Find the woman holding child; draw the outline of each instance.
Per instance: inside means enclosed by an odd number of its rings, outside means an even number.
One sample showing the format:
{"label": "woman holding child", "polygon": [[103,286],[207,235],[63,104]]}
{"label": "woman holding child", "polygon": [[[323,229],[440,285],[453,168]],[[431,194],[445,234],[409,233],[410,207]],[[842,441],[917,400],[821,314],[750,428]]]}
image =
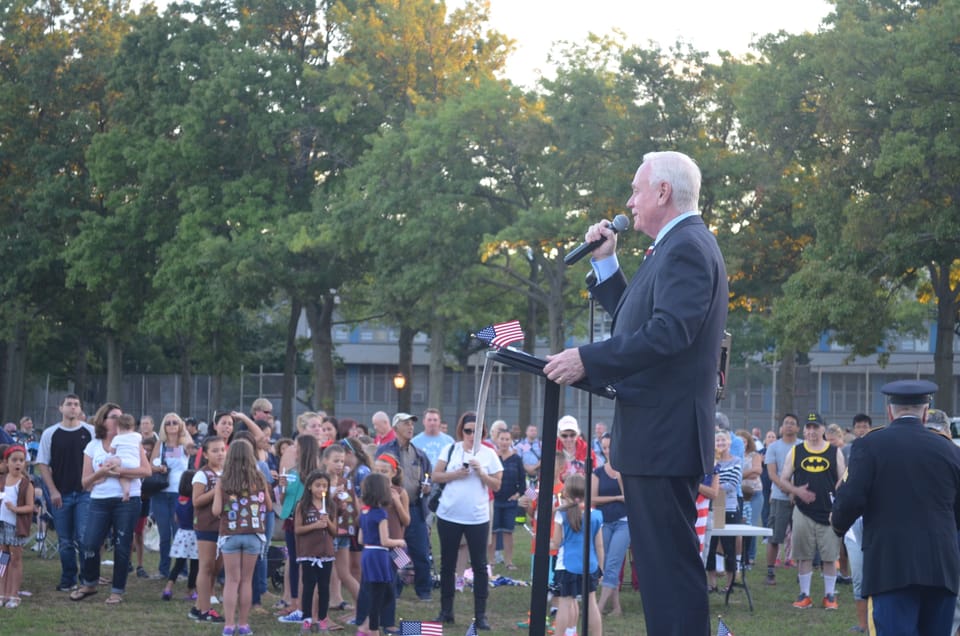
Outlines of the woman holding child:
{"label": "woman holding child", "polygon": [[[132,416],[123,413],[118,404],[106,403],[98,409],[93,419],[95,438],[85,447],[82,480],[83,489],[90,491],[90,504],[81,555],[80,585],[69,597],[76,602],[96,594],[100,575],[100,552],[111,526],[115,531],[114,564],[111,592],[105,603],[115,605],[122,602],[126,584],[133,532],[141,507],[140,479],[150,475],[151,467],[144,451],[140,449],[140,465],[136,468],[123,468],[118,465],[117,459],[111,452],[113,438],[118,434],[120,417],[132,420]],[[121,479],[129,479],[129,498],[125,498]]]}

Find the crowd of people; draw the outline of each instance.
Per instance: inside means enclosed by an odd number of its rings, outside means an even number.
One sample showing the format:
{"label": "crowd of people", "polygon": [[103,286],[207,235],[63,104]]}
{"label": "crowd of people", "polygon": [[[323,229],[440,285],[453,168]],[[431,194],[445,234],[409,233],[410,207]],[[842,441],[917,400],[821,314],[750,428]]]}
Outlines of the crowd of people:
{"label": "crowd of people", "polygon": [[[81,603],[109,588],[104,603],[122,605],[129,576],[165,581],[157,590],[161,601],[173,600],[177,583],[186,579],[186,598],[193,602],[187,616],[196,621],[222,625],[223,634],[250,634],[250,615],[274,613],[280,622],[298,624],[303,634],[338,629],[329,612],[340,609],[342,622],[356,625],[359,633],[397,632],[396,597],[408,586],[422,602],[434,602],[434,587],[439,587],[439,622],[454,623],[453,602],[456,592],[473,585],[475,628],[486,631],[490,573],[501,565],[506,575],[515,572],[513,534],[534,500],[543,451],[536,425],[524,432],[501,421],[479,430],[474,413],[464,413],[449,433],[437,409],[426,409],[419,434],[414,435],[421,418],[407,413],[374,413],[370,425],[313,411],[299,415],[293,437],[279,437],[268,399],[256,399],[249,413],[218,410],[207,425],[169,412],[156,422],[147,414],[137,420],[115,403],[104,403],[88,419],[78,396],[69,393],[59,404],[60,421],[35,434],[30,423],[0,447],[4,484],[0,544],[12,557],[0,580],[1,604],[17,608],[23,579],[23,552],[39,509],[48,512],[56,535],[61,574],[56,589]],[[578,436],[557,444],[564,477],[581,472],[588,446],[600,450],[596,465],[609,477],[602,490],[612,535],[617,521],[610,484],[616,485],[616,473],[602,465],[609,438],[588,445],[580,436],[576,421],[568,417],[560,425]],[[262,606],[269,579],[270,546],[276,535],[286,544],[283,591],[271,608]],[[149,518],[156,527],[159,550],[158,572],[151,574],[144,567],[144,531]],[[102,576],[105,550],[113,551],[109,577]],[[429,539],[435,531],[440,549],[436,567]],[[568,530],[578,527],[576,512],[567,509]],[[436,506],[427,507],[432,491],[436,496]]]}
{"label": "crowd of people", "polygon": [[[192,620],[223,624],[223,634],[250,634],[250,615],[275,613],[279,622],[299,624],[303,634],[338,629],[329,612],[336,610],[362,634],[397,631],[396,600],[407,585],[420,601],[432,602],[439,586],[439,622],[454,623],[454,597],[471,577],[476,629],[489,629],[487,606],[491,571],[502,564],[508,576],[514,572],[515,529],[522,523],[536,539],[538,497],[551,496],[553,516],[545,526],[550,532],[554,634],[576,634],[581,611],[590,612],[590,634],[602,634],[602,615],[621,615],[620,588],[637,577],[627,560],[630,536],[622,477],[609,460],[611,437],[602,421],[594,424],[595,437],[586,440],[575,417],[563,416],[557,424],[554,484],[539,483],[544,449],[536,426],[509,429],[504,421],[479,426],[474,413],[463,413],[448,435],[438,411],[372,415],[372,432],[359,422],[310,411],[299,416],[293,438],[278,437],[268,400],[256,400],[251,415],[236,411],[215,412],[205,437],[195,421],[168,412],[155,431],[148,415],[137,422],[116,403],[101,404],[87,423],[78,396],[66,395],[59,406],[61,420],[36,437],[31,425],[9,444],[0,444],[4,488],[0,519],[0,543],[11,556],[0,581],[0,606],[17,608],[23,579],[23,546],[28,543],[35,499],[44,501],[57,533],[61,575],[57,588],[79,603],[109,585],[106,604],[122,604],[129,574],[166,581],[159,598],[171,601],[177,581],[185,576]],[[777,585],[776,569],[795,567],[800,593],[795,608],[812,607],[812,572],[818,567],[824,580],[823,608],[837,609],[836,583],[853,583],[860,631],[866,629],[866,599],[862,592],[862,520],[841,540],[830,529],[831,504],[854,442],[872,429],[869,416],[856,415],[850,433],[811,412],[804,419],[786,414],[778,432],[733,430],[723,413],[716,413],[715,464],[699,485],[701,553],[707,590],[724,592],[734,584],[737,570],[753,568],[762,546],[751,540],[711,537],[712,509],[721,509],[725,522],[769,526],[774,534],[766,540],[766,585]],[[270,609],[263,606],[274,525],[286,546],[283,592]],[[149,515],[159,533],[159,572],[152,576],[143,569],[143,529]],[[111,577],[100,576],[105,544],[114,550]],[[585,536],[585,488],[591,489],[590,536]],[[434,567],[429,538],[436,531],[440,567]],[[583,550],[590,550],[589,571],[583,572]],[[588,456],[594,468],[588,485],[585,475]],[[590,595],[578,606],[585,578]],[[22,441],[35,441],[35,456]]]}

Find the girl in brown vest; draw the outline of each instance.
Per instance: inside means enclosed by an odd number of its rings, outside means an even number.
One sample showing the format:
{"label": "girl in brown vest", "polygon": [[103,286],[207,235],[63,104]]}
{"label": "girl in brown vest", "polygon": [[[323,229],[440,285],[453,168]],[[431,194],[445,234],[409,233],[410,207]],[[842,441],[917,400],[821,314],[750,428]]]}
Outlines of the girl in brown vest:
{"label": "girl in brown vest", "polygon": [[200,622],[222,623],[225,619],[209,606],[215,579],[222,565],[217,555],[217,543],[219,535],[219,521],[213,513],[214,490],[223,470],[226,453],[226,445],[223,439],[217,436],[211,436],[204,439],[202,449],[205,464],[194,476],[192,486],[192,496],[194,504],[194,527],[196,534],[199,565],[199,573],[197,579],[197,605],[190,610],[189,617]]}
{"label": "girl in brown vest", "polygon": [[[327,617],[330,597],[330,581],[335,559],[334,539],[337,535],[336,517],[329,514],[328,507],[333,504],[330,494],[330,478],[321,470],[314,470],[308,474],[304,482],[304,492],[295,512],[294,520],[297,548],[297,559],[300,565],[303,583],[302,603],[303,621],[301,625],[301,634],[314,633],[327,633],[329,626]],[[313,599],[316,591],[319,601],[316,621],[312,620]]]}
{"label": "girl in brown vest", "polygon": [[2,509],[0,513],[0,557],[8,561],[4,574],[0,578],[0,606],[15,608],[21,603],[19,594],[23,576],[23,547],[29,535],[34,504],[34,485],[25,475],[26,459],[26,449],[19,445],[13,445],[4,450],[2,456],[7,465],[8,470],[4,481],[4,492],[0,494]]}
{"label": "girl in brown vest", "polygon": [[249,615],[252,602],[252,582],[257,560],[267,539],[265,535],[265,516],[272,513],[272,502],[267,481],[257,465],[252,443],[238,437],[230,444],[221,479],[216,485],[213,506],[213,513],[219,516],[219,528],[218,551],[222,554],[225,576],[223,591],[224,620],[223,636],[245,636],[253,633],[249,624]]}

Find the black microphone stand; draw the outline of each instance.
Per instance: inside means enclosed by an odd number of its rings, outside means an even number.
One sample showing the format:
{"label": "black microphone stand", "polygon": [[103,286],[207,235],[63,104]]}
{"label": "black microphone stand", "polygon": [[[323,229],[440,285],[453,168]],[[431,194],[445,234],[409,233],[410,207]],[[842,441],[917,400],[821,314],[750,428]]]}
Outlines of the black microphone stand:
{"label": "black microphone stand", "polygon": [[[592,458],[593,454],[592,429],[593,411],[593,392],[587,392],[587,411],[586,434],[587,450],[585,460],[585,497],[584,502],[585,508],[582,527],[584,535],[581,599],[583,599],[583,606],[581,610],[582,626],[580,633],[585,636],[589,635],[589,593],[591,572],[590,567],[590,559],[592,548],[591,517],[593,466]],[[590,289],[596,282],[596,276],[592,268],[585,278],[588,288],[588,343],[594,343],[595,298]]]}

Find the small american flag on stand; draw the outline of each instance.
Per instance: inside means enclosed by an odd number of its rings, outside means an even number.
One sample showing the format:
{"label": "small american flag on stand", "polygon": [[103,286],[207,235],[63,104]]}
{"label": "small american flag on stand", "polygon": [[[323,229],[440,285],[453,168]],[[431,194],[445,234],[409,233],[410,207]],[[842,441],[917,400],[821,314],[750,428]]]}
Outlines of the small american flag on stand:
{"label": "small american flag on stand", "polygon": [[735,636],[733,633],[727,626],[721,617],[719,617],[719,622],[717,636]]}
{"label": "small american flag on stand", "polygon": [[466,632],[465,636],[479,636],[479,634],[476,625],[475,620],[471,622],[471,624]]}
{"label": "small american flag on stand", "polygon": [[508,322],[494,324],[483,328],[475,335],[478,339],[491,346],[501,348],[513,343],[524,339],[524,334],[518,320],[513,320]]}
{"label": "small american flag on stand", "polygon": [[443,629],[442,624],[438,622],[422,621],[410,621],[400,620],[400,632],[401,636],[443,636]]}
{"label": "small american flag on stand", "polygon": [[412,561],[407,552],[402,548],[397,547],[392,549],[391,553],[393,562],[398,569],[402,569],[412,563]]}

